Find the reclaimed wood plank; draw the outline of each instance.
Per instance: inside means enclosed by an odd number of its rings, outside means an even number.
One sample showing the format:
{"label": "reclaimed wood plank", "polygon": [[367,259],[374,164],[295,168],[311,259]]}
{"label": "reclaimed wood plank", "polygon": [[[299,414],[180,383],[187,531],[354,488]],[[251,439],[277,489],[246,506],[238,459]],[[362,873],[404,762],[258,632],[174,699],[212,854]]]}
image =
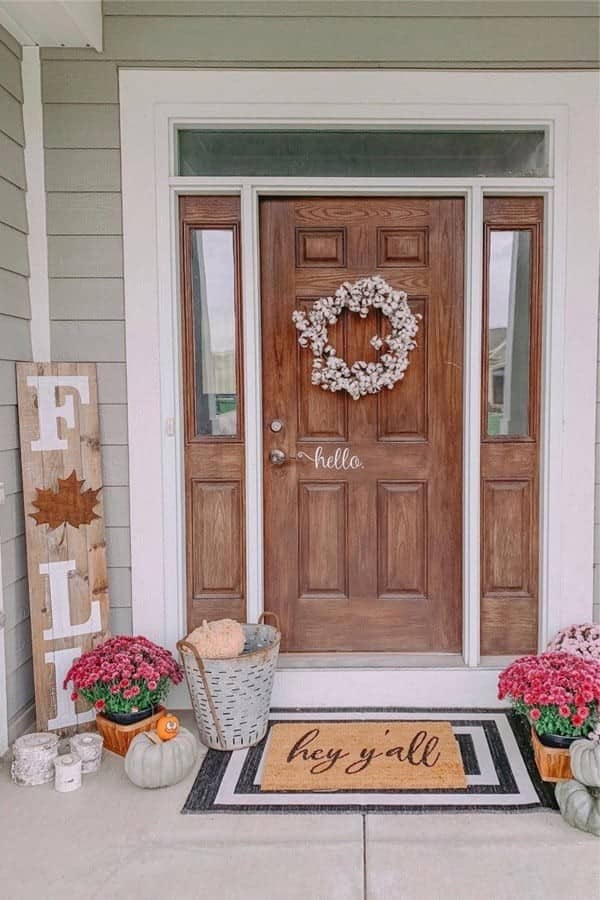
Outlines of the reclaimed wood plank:
{"label": "reclaimed wood plank", "polygon": [[[61,363],[46,364],[24,363],[17,366],[17,380],[22,463],[33,661],[38,729],[66,732],[87,727],[92,716],[81,700],[75,704],[63,693],[62,682],[66,669],[72,660],[108,636],[109,607],[105,543],[96,376],[95,364]],[[87,506],[79,498],[89,489],[100,492]],[[76,486],[66,501],[67,478],[75,472]],[[55,378],[45,395],[43,378]],[[36,489],[50,492],[43,503]]]}

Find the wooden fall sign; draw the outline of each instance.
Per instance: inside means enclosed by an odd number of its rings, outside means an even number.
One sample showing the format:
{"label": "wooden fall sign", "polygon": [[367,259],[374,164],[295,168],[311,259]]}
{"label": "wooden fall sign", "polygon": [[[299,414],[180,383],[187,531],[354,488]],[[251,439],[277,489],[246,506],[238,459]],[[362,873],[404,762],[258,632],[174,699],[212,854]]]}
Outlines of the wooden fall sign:
{"label": "wooden fall sign", "polygon": [[75,659],[108,637],[109,607],[105,548],[96,370],[95,364],[69,363],[17,363],[17,379],[23,484],[37,725],[38,731],[79,731],[95,718],[85,701],[71,701],[71,690],[63,690],[63,678]]}

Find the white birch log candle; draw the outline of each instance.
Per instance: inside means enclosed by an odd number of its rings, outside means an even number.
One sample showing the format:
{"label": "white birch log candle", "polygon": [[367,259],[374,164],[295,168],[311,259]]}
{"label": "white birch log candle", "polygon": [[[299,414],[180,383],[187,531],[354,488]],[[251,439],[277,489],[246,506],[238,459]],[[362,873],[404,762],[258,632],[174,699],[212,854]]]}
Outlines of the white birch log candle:
{"label": "white birch log candle", "polygon": [[82,762],[82,773],[87,774],[96,773],[99,769],[102,757],[103,743],[103,738],[100,734],[90,733],[74,734],[70,740],[70,750],[81,758]]}
{"label": "white birch log candle", "polygon": [[24,735],[15,741],[13,747],[13,760],[11,768],[11,777],[15,784],[29,786],[39,785],[51,782],[54,778],[54,761],[58,754],[58,736],[50,733],[33,733]]}
{"label": "white birch log candle", "polygon": [[58,757],[54,760],[55,772],[55,790],[62,793],[74,791],[81,787],[82,779],[82,759],[75,753],[72,752]]}

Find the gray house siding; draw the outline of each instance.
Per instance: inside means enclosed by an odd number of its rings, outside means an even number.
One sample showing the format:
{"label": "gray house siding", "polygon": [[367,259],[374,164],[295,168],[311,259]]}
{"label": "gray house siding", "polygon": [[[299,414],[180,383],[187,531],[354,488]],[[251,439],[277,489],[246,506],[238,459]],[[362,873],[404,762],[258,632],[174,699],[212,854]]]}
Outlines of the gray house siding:
{"label": "gray house siding", "polygon": [[106,489],[105,494],[112,629],[117,632],[131,628],[131,599],[124,314],[122,267],[118,66],[327,67],[492,68],[589,68],[598,66],[597,9],[595,4],[508,2],[493,5],[458,3],[363,2],[308,3],[104,2],[104,51],[52,48],[42,50],[42,71],[46,164],[52,353],[54,359],[99,362],[100,417]]}
{"label": "gray house siding", "polygon": [[2,590],[6,621],[5,625],[7,696],[10,740],[25,729],[33,719],[33,679],[24,529],[24,515],[20,463],[15,372],[15,360],[31,360],[29,288],[28,284],[27,217],[26,211],[23,118],[22,113],[21,48],[7,32],[0,28],[0,481],[5,485],[6,501],[0,508],[0,557],[2,565]]}

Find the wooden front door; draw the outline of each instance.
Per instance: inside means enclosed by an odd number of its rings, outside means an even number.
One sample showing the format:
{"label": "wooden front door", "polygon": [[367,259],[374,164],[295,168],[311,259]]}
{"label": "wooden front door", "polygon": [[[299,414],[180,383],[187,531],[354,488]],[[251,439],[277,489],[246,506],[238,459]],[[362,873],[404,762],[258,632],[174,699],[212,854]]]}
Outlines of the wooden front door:
{"label": "wooden front door", "polygon": [[[464,203],[458,198],[264,198],[260,208],[264,466],[265,608],[281,618],[285,649],[292,651],[460,651],[462,630],[462,458]],[[392,287],[406,291],[412,311],[422,316],[417,341],[406,376],[390,390],[355,400],[344,392],[331,393],[311,384],[312,353],[299,347],[291,313],[333,293],[343,282],[375,274],[382,276]],[[372,312],[365,320],[346,310],[328,337],[348,363],[378,358],[369,340],[387,323]]]}

